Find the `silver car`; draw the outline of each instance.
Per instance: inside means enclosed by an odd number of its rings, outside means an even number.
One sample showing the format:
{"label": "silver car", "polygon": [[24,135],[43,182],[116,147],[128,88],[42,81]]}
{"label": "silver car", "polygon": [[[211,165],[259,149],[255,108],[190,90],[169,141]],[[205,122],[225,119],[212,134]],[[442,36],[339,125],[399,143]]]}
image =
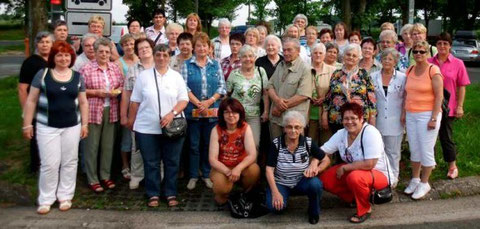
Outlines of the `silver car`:
{"label": "silver car", "polygon": [[454,56],[466,62],[480,62],[480,41],[475,39],[456,39],[455,41],[454,39],[452,46],[451,51]]}

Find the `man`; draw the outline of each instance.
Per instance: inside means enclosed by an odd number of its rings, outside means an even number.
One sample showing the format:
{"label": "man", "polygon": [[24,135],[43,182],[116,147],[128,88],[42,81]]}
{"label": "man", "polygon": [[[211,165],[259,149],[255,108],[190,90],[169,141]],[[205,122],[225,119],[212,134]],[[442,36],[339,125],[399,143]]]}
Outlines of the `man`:
{"label": "man", "polygon": [[214,58],[218,61],[222,60],[227,57],[231,54],[230,46],[229,42],[230,42],[229,38],[231,29],[231,24],[229,20],[225,18],[221,18],[220,20],[219,18],[218,28],[219,36],[213,39],[212,38],[212,43],[214,46]]}
{"label": "man", "polygon": [[226,57],[221,60],[221,65],[224,75],[225,80],[226,82],[231,72],[232,71],[241,67],[241,62],[239,56],[239,51],[244,44],[245,42],[245,38],[243,34],[239,33],[236,33],[229,37],[230,43],[230,47],[231,55],[230,55]]}
{"label": "man", "polygon": [[156,9],[153,13],[152,17],[153,25],[145,29],[145,33],[147,34],[147,37],[153,41],[155,45],[160,44],[167,44],[168,40],[166,36],[166,32],[165,26],[164,26],[166,22],[165,11],[161,9]]}
{"label": "man", "polygon": [[270,132],[272,140],[282,134],[282,122],[283,116],[286,111],[295,110],[300,112],[308,122],[309,99],[312,94],[312,79],[311,68],[299,58],[300,50],[300,44],[298,39],[290,38],[286,37],[283,42],[283,49],[284,59],[278,65],[275,71],[270,79],[267,87],[269,95],[273,102],[272,103],[269,116],[270,120]]}
{"label": "man", "polygon": [[81,68],[89,62],[95,59],[94,44],[98,37],[96,34],[88,33],[83,36],[82,43],[82,45],[83,53],[81,54],[76,58],[74,66],[73,65],[72,70],[74,70],[78,72]]}

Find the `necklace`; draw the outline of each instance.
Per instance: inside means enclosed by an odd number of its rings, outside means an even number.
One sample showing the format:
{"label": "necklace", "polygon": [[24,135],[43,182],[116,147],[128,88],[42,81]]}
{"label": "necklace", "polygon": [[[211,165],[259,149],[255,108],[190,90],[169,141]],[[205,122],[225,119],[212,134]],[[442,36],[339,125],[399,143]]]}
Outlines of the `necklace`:
{"label": "necklace", "polygon": [[63,73],[58,72],[56,69],[53,69],[53,71],[55,74],[56,75],[60,77],[64,77],[68,76],[69,72],[70,74],[70,69],[69,69]]}

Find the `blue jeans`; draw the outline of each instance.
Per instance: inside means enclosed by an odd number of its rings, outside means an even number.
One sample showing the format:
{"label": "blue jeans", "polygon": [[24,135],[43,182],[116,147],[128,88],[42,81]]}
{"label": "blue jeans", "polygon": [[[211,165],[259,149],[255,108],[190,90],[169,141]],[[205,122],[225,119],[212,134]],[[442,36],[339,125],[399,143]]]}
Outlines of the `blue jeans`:
{"label": "blue jeans", "polygon": [[209,178],[209,174],[211,169],[208,158],[209,144],[211,131],[215,126],[218,122],[211,122],[207,119],[200,119],[198,120],[188,120],[188,135],[190,143],[189,168],[189,172],[190,178],[198,178],[199,176],[198,170],[200,166],[203,178]]}
{"label": "blue jeans", "polygon": [[164,165],[164,178],[162,182],[164,196],[168,197],[177,195],[177,180],[180,156],[185,138],[171,139],[159,134],[146,134],[135,132],[135,137],[143,158],[145,175],[145,186],[147,197],[150,198],[154,196],[160,196],[160,187],[161,183],[160,178],[160,162],[163,161]]}
{"label": "blue jeans", "polygon": [[267,186],[266,197],[266,206],[270,211],[278,213],[284,210],[287,206],[287,202],[290,194],[295,195],[307,195],[309,200],[308,213],[310,215],[319,215],[320,211],[320,201],[322,194],[323,189],[323,185],[321,181],[316,177],[309,178],[303,177],[293,189],[283,185],[277,184],[276,185],[279,191],[283,198],[284,205],[282,210],[277,210],[273,207],[272,200],[272,194],[271,190],[269,186]]}

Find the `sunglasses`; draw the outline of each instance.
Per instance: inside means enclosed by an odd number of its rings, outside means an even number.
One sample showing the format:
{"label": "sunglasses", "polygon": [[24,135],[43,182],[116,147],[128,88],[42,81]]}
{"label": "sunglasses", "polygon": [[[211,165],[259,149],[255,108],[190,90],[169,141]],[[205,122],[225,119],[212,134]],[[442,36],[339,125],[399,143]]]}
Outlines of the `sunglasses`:
{"label": "sunglasses", "polygon": [[415,54],[425,54],[428,52],[421,50],[413,50],[412,53]]}

